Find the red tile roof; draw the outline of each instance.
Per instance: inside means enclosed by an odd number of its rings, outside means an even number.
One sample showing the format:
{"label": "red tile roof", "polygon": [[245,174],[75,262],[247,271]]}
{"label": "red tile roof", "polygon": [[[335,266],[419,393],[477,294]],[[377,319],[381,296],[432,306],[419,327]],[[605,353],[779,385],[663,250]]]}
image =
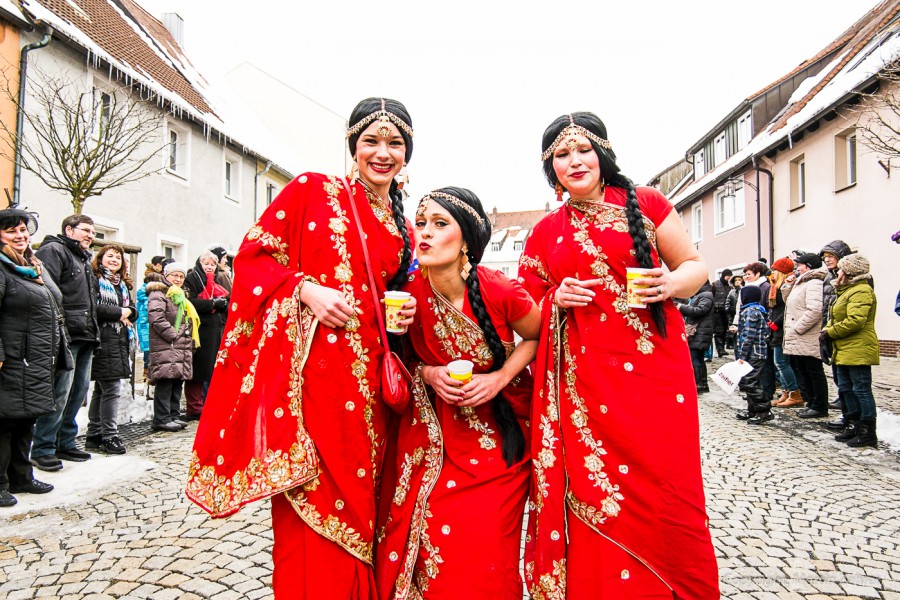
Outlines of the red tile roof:
{"label": "red tile roof", "polygon": [[533,210],[529,211],[505,212],[504,213],[494,212],[488,214],[492,227],[493,231],[514,227],[518,227],[530,230],[550,211],[544,210]]}
{"label": "red tile roof", "polygon": [[[193,69],[178,45],[160,21],[155,18],[131,0],[34,0],[61,18],[67,21],[90,38],[94,43],[118,61],[156,82],[162,87],[179,96],[188,104],[201,113],[215,113],[204,96],[179,69]],[[172,63],[160,56],[161,51],[171,57]],[[136,31],[135,27],[144,31],[147,37],[143,37]],[[161,50],[155,50],[148,44],[155,42]],[[77,5],[81,12],[71,5]]]}

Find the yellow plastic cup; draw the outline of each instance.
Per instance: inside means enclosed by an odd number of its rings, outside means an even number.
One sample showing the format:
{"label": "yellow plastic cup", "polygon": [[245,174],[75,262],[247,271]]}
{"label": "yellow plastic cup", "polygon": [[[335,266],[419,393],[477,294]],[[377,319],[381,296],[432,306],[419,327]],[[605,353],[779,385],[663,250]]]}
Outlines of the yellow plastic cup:
{"label": "yellow plastic cup", "polygon": [[451,361],[447,366],[449,371],[449,375],[451,378],[464,384],[469,382],[472,377],[472,372],[474,365],[472,361],[464,360]]}
{"label": "yellow plastic cup", "polygon": [[650,286],[636,284],[633,280],[646,277],[650,269],[642,268],[628,267],[626,271],[627,287],[626,285],[627,297],[627,306],[633,308],[647,308],[642,296],[636,293],[637,290],[647,288]]}
{"label": "yellow plastic cup", "polygon": [[397,291],[386,291],[384,295],[386,319],[386,331],[394,333],[403,333],[404,329],[399,325],[401,308],[410,297],[410,293]]}

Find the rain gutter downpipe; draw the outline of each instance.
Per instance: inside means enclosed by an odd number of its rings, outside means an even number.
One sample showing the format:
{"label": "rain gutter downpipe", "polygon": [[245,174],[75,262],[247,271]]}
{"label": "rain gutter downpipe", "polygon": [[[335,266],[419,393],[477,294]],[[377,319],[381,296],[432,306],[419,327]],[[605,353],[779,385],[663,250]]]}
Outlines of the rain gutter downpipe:
{"label": "rain gutter downpipe", "polygon": [[262,171],[258,171],[255,175],[254,182],[254,215],[253,219],[254,225],[258,219],[258,185],[259,177],[267,173],[270,169],[272,165],[272,161],[267,161],[265,167]]}
{"label": "rain gutter downpipe", "polygon": [[[767,169],[758,166],[756,157],[753,158],[753,166],[756,172],[757,195],[759,200],[760,172],[764,173],[769,177],[768,186],[768,247],[768,259],[770,265],[774,260],[774,225],[773,221],[774,217],[773,196],[773,173]],[[761,237],[760,209],[759,202],[757,202],[757,215],[758,241]]]}
{"label": "rain gutter downpipe", "polygon": [[12,207],[17,207],[20,201],[21,181],[21,144],[21,140],[24,124],[24,107],[26,94],[27,72],[27,55],[30,51],[47,46],[51,40],[54,29],[49,25],[43,24],[39,21],[35,21],[35,25],[43,25],[44,36],[40,41],[24,46],[21,51],[17,108],[16,134],[14,148],[14,170]]}

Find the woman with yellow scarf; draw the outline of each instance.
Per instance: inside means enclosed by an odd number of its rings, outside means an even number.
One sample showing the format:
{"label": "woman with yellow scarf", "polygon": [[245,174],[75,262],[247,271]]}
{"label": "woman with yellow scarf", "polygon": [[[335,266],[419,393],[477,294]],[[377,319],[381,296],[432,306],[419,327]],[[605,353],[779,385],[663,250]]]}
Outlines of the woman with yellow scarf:
{"label": "woman with yellow scarf", "polygon": [[150,354],[149,377],[155,382],[153,430],[173,432],[183,429],[188,423],[181,420],[180,406],[184,381],[192,379],[192,353],[199,345],[199,316],[182,289],[187,269],[182,263],[174,262],[165,266],[165,279],[148,283],[146,289],[148,297],[148,315],[150,335]]}

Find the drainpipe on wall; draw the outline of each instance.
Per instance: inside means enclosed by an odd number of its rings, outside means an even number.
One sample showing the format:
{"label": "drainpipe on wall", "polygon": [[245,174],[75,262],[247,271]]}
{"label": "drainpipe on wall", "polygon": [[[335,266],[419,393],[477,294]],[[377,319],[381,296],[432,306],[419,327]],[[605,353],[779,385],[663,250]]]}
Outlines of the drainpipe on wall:
{"label": "drainpipe on wall", "polygon": [[[768,236],[769,238],[768,243],[769,244],[768,257],[770,266],[774,260],[774,212],[773,201],[774,197],[773,188],[773,173],[767,169],[758,166],[755,156],[753,162],[753,166],[756,172],[756,180],[757,190],[759,189],[760,181],[760,172],[764,173],[769,177],[768,188]],[[758,243],[761,243],[761,236],[760,211],[759,202],[757,202]]]}
{"label": "drainpipe on wall", "polygon": [[[21,177],[21,139],[24,122],[24,111],[27,77],[27,55],[30,51],[47,46],[51,41],[53,30],[51,26],[43,24],[44,37],[40,41],[24,46],[21,51],[17,110],[16,135],[14,149],[14,171],[12,207],[18,206],[20,199]],[[41,25],[40,21],[35,21],[35,25]]]}
{"label": "drainpipe on wall", "polygon": [[258,219],[258,183],[259,177],[263,175],[269,171],[272,165],[272,161],[267,161],[265,167],[262,171],[258,171],[255,176],[254,181],[254,216],[253,220],[255,224]]}

